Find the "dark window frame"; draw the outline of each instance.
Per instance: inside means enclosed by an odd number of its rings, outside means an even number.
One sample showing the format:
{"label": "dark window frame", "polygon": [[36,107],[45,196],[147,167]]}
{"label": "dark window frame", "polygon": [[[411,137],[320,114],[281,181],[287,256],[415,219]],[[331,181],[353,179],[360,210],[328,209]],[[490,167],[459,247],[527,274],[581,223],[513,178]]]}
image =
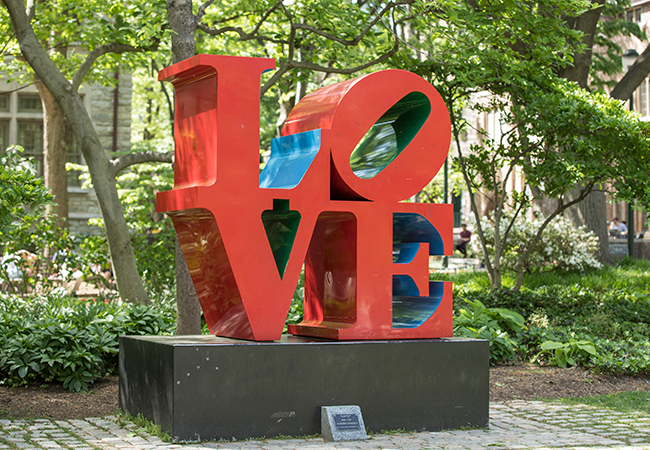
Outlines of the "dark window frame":
{"label": "dark window frame", "polygon": [[9,120],[0,120],[0,152],[4,152],[9,145]]}
{"label": "dark window frame", "polygon": [[[43,120],[18,119],[17,122],[17,144],[22,146],[25,150],[24,157],[31,158],[36,162],[37,176],[43,176],[43,160],[44,156],[43,141]],[[24,136],[21,136],[21,127],[27,124],[40,126],[40,133],[36,133],[39,137],[37,138],[34,146],[39,148],[32,149],[31,146],[26,146]]]}
{"label": "dark window frame", "polygon": [[[19,94],[18,99],[18,113],[43,113],[42,103],[40,97],[36,94],[37,95],[31,94]],[[38,104],[38,107],[25,107],[22,101],[29,101],[33,104]]]}

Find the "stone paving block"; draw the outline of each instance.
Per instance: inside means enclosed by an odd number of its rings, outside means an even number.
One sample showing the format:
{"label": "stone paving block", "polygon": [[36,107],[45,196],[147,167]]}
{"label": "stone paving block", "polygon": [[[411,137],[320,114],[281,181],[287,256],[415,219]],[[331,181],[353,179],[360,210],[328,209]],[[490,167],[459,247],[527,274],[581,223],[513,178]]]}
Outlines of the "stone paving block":
{"label": "stone paving block", "polygon": [[[579,406],[569,406],[548,403],[519,401],[510,403],[495,403],[490,405],[490,429],[415,433],[392,435],[375,435],[367,442],[325,443],[319,438],[266,441],[216,442],[189,445],[169,444],[140,430],[133,434],[138,427],[132,424],[122,427],[118,426],[115,417],[62,421],[22,421],[0,420],[0,450],[11,448],[21,450],[57,450],[64,447],[74,450],[175,450],[223,449],[228,450],[277,450],[281,449],[320,450],[361,450],[378,448],[401,450],[440,449],[452,450],[505,449],[511,450],[552,448],[559,449],[631,450],[635,449],[650,450],[650,433],[648,429],[650,418],[644,415],[625,414],[614,414],[610,411]],[[78,441],[68,430],[83,439]],[[29,433],[21,428],[28,428]]]}

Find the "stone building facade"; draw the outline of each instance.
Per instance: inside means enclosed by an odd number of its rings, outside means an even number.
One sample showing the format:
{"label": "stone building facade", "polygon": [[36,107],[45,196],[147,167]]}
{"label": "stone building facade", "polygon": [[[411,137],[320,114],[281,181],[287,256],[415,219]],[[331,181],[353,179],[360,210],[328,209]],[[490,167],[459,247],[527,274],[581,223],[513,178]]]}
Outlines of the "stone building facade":
{"label": "stone building facade", "polygon": [[[36,161],[38,171],[42,175],[43,147],[43,110],[37,90],[34,85],[22,85],[0,78],[0,148],[4,149],[11,145],[18,144],[25,148],[25,153]],[[128,151],[131,145],[131,108],[132,82],[130,73],[121,73],[116,76],[118,84],[114,87],[107,87],[95,84],[80,89],[84,104],[94,124],[100,140],[107,153],[118,153]],[[95,193],[92,189],[83,189],[77,173],[68,172],[69,229],[75,234],[96,234],[100,232],[99,228],[88,224],[89,219],[101,217]],[[85,165],[84,160],[78,145],[74,145],[68,149],[67,162]]]}
{"label": "stone building facade", "polygon": [[[610,222],[615,216],[625,222],[634,224],[635,235],[642,233],[644,237],[650,237],[650,235],[647,231],[648,217],[648,213],[640,211],[633,211],[633,217],[628,216],[628,205],[624,202],[611,202],[607,204],[607,217]],[[625,13],[627,21],[636,22],[646,34],[650,33],[650,0],[633,0],[630,6]],[[650,78],[646,77],[645,79],[633,94],[631,105],[634,111],[638,112],[644,121],[650,121]],[[629,49],[634,49],[640,54],[644,51],[649,44],[647,40],[640,40],[632,36],[632,37],[621,38],[619,44],[623,52]],[[617,77],[622,78],[622,74]]]}

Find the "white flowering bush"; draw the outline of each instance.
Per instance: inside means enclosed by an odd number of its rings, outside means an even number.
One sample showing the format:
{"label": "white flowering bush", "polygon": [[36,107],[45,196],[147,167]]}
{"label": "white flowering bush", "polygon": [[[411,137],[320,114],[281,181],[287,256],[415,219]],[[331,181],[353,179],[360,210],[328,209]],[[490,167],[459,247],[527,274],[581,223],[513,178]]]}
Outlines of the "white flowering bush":
{"label": "white flowering bush", "polygon": [[[528,272],[555,269],[567,271],[581,271],[591,268],[600,268],[601,264],[595,256],[599,248],[599,242],[595,234],[584,227],[577,228],[568,220],[558,215],[546,228],[541,238],[524,264],[524,270]],[[533,220],[527,220],[519,216],[509,234],[507,244],[502,257],[502,266],[505,270],[513,269],[518,259],[533,239],[545,219],[541,216]],[[494,254],[494,224],[486,217],[482,217],[481,224],[486,240],[489,254]],[[470,252],[480,257],[482,253],[479,237],[475,236],[470,242],[469,247]],[[507,213],[503,218],[501,224],[501,237],[512,217]]]}

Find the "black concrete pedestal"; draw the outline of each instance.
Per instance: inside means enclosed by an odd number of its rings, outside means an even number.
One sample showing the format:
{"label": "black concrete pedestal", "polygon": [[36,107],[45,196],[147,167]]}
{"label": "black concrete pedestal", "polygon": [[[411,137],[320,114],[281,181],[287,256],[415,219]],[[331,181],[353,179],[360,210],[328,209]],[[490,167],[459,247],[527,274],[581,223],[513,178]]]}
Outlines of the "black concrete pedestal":
{"label": "black concrete pedestal", "polygon": [[278,342],[259,343],[209,336],[122,336],[120,340],[119,369],[120,373],[119,406],[124,410],[151,420],[178,441],[229,439],[320,434],[320,406],[360,405],[366,427],[372,431],[399,429],[432,431],[466,426],[483,427],[488,425],[488,342],[457,338],[431,340],[338,342],[287,336]]}

